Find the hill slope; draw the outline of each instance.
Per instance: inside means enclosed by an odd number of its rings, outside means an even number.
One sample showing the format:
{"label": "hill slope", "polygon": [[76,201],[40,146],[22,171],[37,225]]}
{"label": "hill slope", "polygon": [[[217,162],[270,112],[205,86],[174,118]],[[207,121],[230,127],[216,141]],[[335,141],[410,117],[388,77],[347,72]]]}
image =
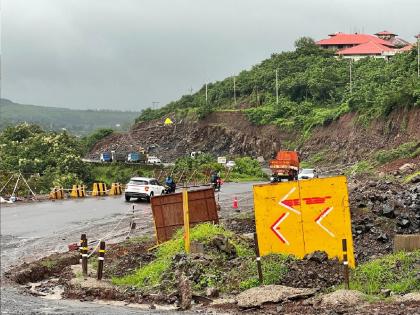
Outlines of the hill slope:
{"label": "hill slope", "polygon": [[[184,96],[157,110],[145,109],[137,120],[138,122],[152,120],[176,113],[180,116],[194,114],[201,119],[213,111],[230,109],[243,110],[250,121],[258,125],[274,124],[285,130],[297,130],[304,134],[314,127],[328,123],[349,112],[357,112],[359,121],[367,123],[373,119],[387,115],[397,108],[409,108],[420,105],[420,81],[417,76],[417,51],[413,50],[395,55],[389,61],[373,58],[366,58],[350,64],[349,60],[336,58],[333,52],[319,48],[308,37],[297,41],[296,50],[275,54],[248,70],[241,71],[235,78],[236,102],[234,95],[234,78],[230,77],[208,84],[208,99],[206,103],[206,88],[202,87],[196,94]],[[278,79],[278,100],[276,96],[276,71]],[[350,66],[353,78],[350,83]]]}
{"label": "hill slope", "polygon": [[49,107],[30,105],[18,104],[6,99],[0,99],[0,131],[9,125],[14,125],[23,122],[34,123],[39,125],[45,129],[58,130],[64,128],[73,133],[79,135],[84,135],[89,133],[98,128],[115,128],[116,124],[119,124],[123,130],[127,130],[139,112],[105,111],[107,110],[73,110],[65,108]]}
{"label": "hill slope", "polygon": [[414,152],[420,145],[420,129],[418,125],[420,118],[420,108],[410,110],[398,110],[391,113],[389,117],[376,119],[367,127],[362,127],[357,123],[358,115],[350,113],[345,115],[328,125],[316,127],[308,138],[302,140],[297,132],[284,131],[280,127],[273,125],[258,126],[251,123],[243,112],[213,112],[203,120],[183,119],[178,121],[172,125],[165,126],[161,119],[137,124],[128,133],[114,134],[103,139],[96,144],[90,154],[91,158],[97,159],[101,152],[109,150],[129,151],[132,145],[148,148],[151,154],[160,156],[165,162],[172,162],[177,158],[198,150],[220,156],[263,156],[266,160],[272,158],[278,149],[299,149],[303,156],[303,160],[321,166],[350,164],[375,158],[380,150],[389,150],[397,148],[406,143],[412,143]]}

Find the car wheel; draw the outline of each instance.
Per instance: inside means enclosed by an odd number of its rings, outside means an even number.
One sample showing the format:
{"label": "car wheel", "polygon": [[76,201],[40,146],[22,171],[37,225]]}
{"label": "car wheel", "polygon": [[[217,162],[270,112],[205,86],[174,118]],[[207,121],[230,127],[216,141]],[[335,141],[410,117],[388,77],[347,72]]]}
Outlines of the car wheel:
{"label": "car wheel", "polygon": [[131,197],[126,195],[125,198],[126,201],[129,202]]}

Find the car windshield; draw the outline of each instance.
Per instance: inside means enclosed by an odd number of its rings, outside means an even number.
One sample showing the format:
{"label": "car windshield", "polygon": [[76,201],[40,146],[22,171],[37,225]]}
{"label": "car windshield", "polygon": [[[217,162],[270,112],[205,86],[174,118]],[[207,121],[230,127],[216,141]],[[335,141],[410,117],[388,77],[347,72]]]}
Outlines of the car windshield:
{"label": "car windshield", "polygon": [[301,172],[301,174],[311,174],[315,171],[312,169],[303,169]]}
{"label": "car windshield", "polygon": [[129,184],[140,185],[147,185],[149,184],[148,181],[144,180],[130,180]]}

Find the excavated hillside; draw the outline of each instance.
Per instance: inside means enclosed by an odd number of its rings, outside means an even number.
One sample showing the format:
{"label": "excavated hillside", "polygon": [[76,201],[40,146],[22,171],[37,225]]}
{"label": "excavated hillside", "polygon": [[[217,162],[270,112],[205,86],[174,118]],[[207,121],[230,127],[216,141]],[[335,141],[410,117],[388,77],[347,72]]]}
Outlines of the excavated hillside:
{"label": "excavated hillside", "polygon": [[[208,152],[217,156],[262,156],[266,159],[272,158],[276,151],[282,148],[295,149],[301,137],[299,132],[286,132],[273,125],[258,126],[251,124],[242,112],[215,112],[202,120],[181,119],[170,125],[163,125],[163,119],[136,124],[128,133],[114,134],[107,137],[98,142],[88,156],[94,159],[98,159],[100,153],[108,150],[125,151],[133,150],[139,146],[148,149],[149,154],[158,156],[165,162],[171,162],[194,151]],[[413,109],[409,111],[395,111],[386,118],[373,121],[367,128],[358,123],[356,114],[348,113],[326,126],[315,128],[299,148],[305,160],[317,154],[322,154],[323,163],[332,165],[350,163],[363,160],[377,150],[394,148],[405,142],[420,140],[420,109]]]}

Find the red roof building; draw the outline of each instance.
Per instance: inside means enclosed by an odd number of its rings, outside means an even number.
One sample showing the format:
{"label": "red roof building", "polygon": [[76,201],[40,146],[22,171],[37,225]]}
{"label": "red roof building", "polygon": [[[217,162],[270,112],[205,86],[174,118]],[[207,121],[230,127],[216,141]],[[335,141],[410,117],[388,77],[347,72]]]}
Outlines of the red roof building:
{"label": "red roof building", "polygon": [[373,34],[380,38],[384,40],[388,40],[388,41],[396,37],[399,34],[395,34],[388,31],[383,31],[379,32],[375,34]]}
{"label": "red roof building", "polygon": [[332,34],[331,33],[330,38],[321,40],[315,43],[323,48],[330,49],[339,49],[348,48],[368,42],[372,42],[391,47],[394,47],[391,43],[376,36],[368,34],[349,34],[338,32],[340,33]]}
{"label": "red roof building", "polygon": [[346,57],[350,57],[354,59],[359,59],[368,56],[376,56],[381,57],[386,56],[390,56],[395,54],[395,49],[372,41],[368,41],[370,42],[365,43],[355,46],[337,51],[336,54],[340,56]]}
{"label": "red roof building", "polygon": [[401,52],[411,50],[410,43],[402,39],[397,37],[397,34],[387,31],[382,31],[373,35],[369,34],[350,34],[338,32],[334,34],[330,34],[328,38],[317,41],[316,44],[323,48],[336,50],[336,54],[345,58],[359,59],[367,56],[371,56],[377,58],[383,58],[387,59],[391,56],[395,55],[396,52]]}

